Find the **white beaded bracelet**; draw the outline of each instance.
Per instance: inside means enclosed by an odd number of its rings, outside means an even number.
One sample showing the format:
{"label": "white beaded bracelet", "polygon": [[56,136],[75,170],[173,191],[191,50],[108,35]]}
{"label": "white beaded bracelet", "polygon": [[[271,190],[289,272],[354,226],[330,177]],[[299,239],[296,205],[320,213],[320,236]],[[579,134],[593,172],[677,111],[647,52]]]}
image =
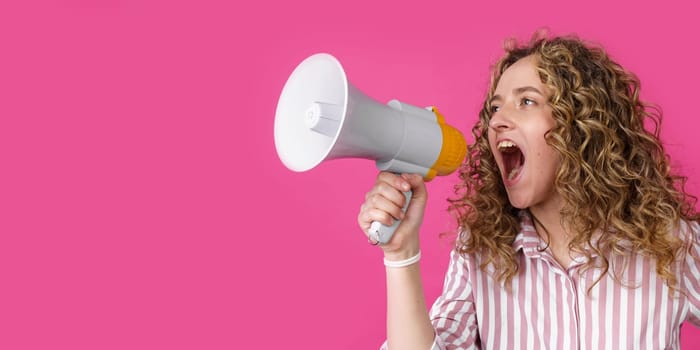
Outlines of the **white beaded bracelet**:
{"label": "white beaded bracelet", "polygon": [[395,268],[399,268],[408,266],[413,264],[419,261],[421,257],[421,253],[420,251],[414,256],[404,260],[394,261],[388,260],[384,257],[384,264],[386,267]]}

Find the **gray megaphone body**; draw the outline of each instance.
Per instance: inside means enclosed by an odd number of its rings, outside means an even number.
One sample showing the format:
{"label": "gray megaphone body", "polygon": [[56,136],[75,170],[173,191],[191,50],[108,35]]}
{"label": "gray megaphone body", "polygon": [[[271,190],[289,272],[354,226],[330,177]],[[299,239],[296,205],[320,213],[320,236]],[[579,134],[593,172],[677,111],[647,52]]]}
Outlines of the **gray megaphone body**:
{"label": "gray megaphone body", "polygon": [[[421,108],[394,100],[385,105],[370,98],[349,83],[344,70],[339,61],[330,55],[321,53],[310,56],[298,65],[286,82],[277,105],[274,127],[274,135],[276,150],[283,164],[292,171],[308,171],[323,161],[340,158],[362,158],[374,160],[379,170],[397,173],[414,173],[422,175],[427,182],[437,175],[447,175],[456,170],[464,159],[467,149],[466,141],[459,131],[445,123],[443,118],[433,107]],[[374,221],[369,231],[371,238],[381,243],[388,243],[400,221],[396,220],[392,226],[386,226]],[[406,198],[405,212],[411,197],[411,191],[404,193]]]}

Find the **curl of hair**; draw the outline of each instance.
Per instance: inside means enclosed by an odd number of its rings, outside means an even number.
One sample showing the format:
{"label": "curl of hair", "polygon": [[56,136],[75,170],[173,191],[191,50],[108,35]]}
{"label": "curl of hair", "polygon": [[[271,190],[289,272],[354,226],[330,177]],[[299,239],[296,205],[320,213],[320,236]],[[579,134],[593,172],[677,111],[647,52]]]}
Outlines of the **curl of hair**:
{"label": "curl of hair", "polygon": [[[677,283],[673,267],[687,247],[673,232],[680,220],[698,220],[700,216],[695,211],[696,198],[685,192],[685,177],[672,174],[669,161],[659,137],[662,111],[639,100],[640,83],[636,76],[609,58],[603,49],[588,44],[575,37],[546,38],[537,32],[527,45],[519,46],[512,40],[505,42],[506,54],[493,68],[489,91],[472,132],[475,142],[459,172],[460,182],[455,188],[456,197],[449,199],[449,210],[456,216],[460,227],[467,229],[458,236],[457,250],[463,254],[480,254],[482,269],[492,263],[498,281],[509,282],[518,271],[513,242],[519,230],[518,209],[511,206],[495,160],[488,143],[488,129],[491,112],[490,101],[500,77],[506,69],[520,59],[533,54],[537,59],[539,76],[552,93],[549,100],[556,126],[545,135],[546,142],[557,151],[561,158],[561,164],[555,178],[555,188],[565,201],[561,219],[575,235],[569,244],[570,249],[587,257],[585,268],[602,268],[601,278],[609,271],[609,257],[611,253],[627,256],[640,253],[656,260],[656,273],[674,290]],[[591,259],[594,252],[601,258]]]}

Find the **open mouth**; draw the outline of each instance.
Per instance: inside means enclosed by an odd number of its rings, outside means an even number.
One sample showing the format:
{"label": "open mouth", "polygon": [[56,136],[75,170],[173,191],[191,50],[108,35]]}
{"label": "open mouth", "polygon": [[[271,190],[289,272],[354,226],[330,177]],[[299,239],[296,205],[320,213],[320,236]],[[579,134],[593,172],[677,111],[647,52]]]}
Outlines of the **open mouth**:
{"label": "open mouth", "polygon": [[511,141],[505,140],[498,143],[498,148],[502,155],[503,161],[504,171],[508,180],[512,180],[516,178],[522,170],[524,162],[524,158],[523,154],[517,146]]}

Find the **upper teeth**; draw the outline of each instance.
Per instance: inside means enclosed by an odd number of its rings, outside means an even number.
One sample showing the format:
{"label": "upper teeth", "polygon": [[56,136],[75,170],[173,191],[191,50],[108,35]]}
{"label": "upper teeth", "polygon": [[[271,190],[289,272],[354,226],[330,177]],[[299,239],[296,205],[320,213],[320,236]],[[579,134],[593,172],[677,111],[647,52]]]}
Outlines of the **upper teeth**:
{"label": "upper teeth", "polygon": [[497,145],[499,149],[502,149],[510,147],[516,147],[516,146],[513,142],[506,140],[499,142]]}

